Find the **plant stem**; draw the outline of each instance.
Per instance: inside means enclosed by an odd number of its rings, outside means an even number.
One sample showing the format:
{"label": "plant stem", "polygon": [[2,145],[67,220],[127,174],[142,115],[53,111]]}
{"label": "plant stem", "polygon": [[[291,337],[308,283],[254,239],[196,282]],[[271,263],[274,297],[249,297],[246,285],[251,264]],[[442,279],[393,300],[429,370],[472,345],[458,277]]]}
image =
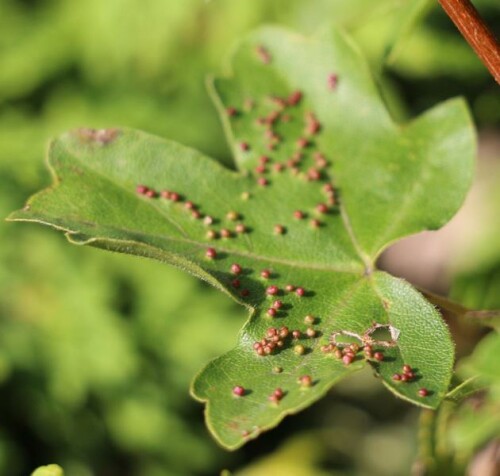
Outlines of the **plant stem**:
{"label": "plant stem", "polygon": [[422,409],[420,414],[418,432],[418,455],[412,470],[412,476],[422,476],[432,474],[434,459],[434,440],[435,434],[436,412],[428,409]]}
{"label": "plant stem", "polygon": [[500,84],[500,46],[495,37],[488,27],[482,19],[470,0],[438,0],[442,7],[453,22],[498,83]]}

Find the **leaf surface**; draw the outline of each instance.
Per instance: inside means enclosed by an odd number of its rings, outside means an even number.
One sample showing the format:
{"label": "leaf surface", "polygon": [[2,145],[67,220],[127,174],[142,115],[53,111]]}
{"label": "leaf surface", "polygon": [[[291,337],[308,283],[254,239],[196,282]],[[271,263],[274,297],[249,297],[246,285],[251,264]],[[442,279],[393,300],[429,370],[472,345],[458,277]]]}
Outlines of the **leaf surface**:
{"label": "leaf surface", "polygon": [[[448,220],[459,207],[471,181],[475,139],[465,104],[457,99],[432,109],[406,127],[393,123],[374,85],[365,62],[351,42],[336,30],[315,38],[304,38],[277,28],[265,28],[247,37],[236,50],[229,73],[211,84],[235,158],[237,171],[229,170],[194,150],[141,132],[125,129],[94,130],[82,129],[65,134],[51,144],[48,161],[54,176],[54,185],[33,197],[25,208],[10,217],[15,220],[40,222],[64,231],[71,242],[158,259],[176,265],[211,283],[251,310],[234,349],[208,364],[195,379],[191,393],[207,404],[207,423],[220,444],[234,449],[323,396],[334,383],[369,362],[391,392],[419,405],[435,409],[447,393],[453,362],[453,348],[448,331],[435,308],[408,284],[376,269],[375,262],[384,247],[400,237],[426,229],[436,229]],[[407,383],[393,379],[406,363],[414,373]],[[345,360],[347,343],[366,347]],[[425,387],[427,396],[418,394]]]}

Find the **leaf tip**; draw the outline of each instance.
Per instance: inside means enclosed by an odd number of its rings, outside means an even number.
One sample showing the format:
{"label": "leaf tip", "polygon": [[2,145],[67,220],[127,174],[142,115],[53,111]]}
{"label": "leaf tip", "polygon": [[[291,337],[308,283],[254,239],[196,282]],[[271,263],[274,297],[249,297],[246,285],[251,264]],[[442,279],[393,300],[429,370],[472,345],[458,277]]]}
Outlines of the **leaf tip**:
{"label": "leaf tip", "polygon": [[20,209],[10,213],[6,218],[5,216],[5,221],[9,222],[13,222],[32,221],[32,220],[29,216],[29,215],[31,211],[31,205],[28,201],[28,203],[26,203],[24,207]]}

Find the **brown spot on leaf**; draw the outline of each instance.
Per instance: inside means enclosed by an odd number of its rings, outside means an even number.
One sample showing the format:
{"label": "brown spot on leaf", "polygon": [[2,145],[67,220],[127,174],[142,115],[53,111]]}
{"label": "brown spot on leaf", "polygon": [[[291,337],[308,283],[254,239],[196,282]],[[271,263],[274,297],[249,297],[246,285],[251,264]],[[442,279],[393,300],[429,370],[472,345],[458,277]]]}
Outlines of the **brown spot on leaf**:
{"label": "brown spot on leaf", "polygon": [[328,89],[332,90],[332,91],[336,89],[338,82],[338,75],[334,73],[332,73],[328,75],[327,81]]}
{"label": "brown spot on leaf", "polygon": [[271,55],[267,49],[264,46],[260,45],[255,48],[255,51],[257,55],[257,56],[261,62],[265,64],[269,64],[270,63],[272,59]]}
{"label": "brown spot on leaf", "polygon": [[105,145],[115,140],[119,133],[119,130],[116,128],[103,129],[81,128],[76,131],[78,138],[85,142],[96,142],[102,145]]}
{"label": "brown spot on leaf", "polygon": [[294,91],[288,98],[287,101],[288,105],[293,106],[297,105],[301,100],[303,95],[301,91],[297,90],[298,91]]}

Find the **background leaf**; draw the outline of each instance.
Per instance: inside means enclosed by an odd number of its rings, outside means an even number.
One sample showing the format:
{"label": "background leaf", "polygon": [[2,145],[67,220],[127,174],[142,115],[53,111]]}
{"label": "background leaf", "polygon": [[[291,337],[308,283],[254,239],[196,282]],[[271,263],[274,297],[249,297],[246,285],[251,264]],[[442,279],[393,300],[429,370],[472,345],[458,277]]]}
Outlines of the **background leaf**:
{"label": "background leaf", "polygon": [[58,465],[52,464],[51,465],[40,467],[35,470],[32,474],[32,476],[64,476],[64,473],[62,469]]}

